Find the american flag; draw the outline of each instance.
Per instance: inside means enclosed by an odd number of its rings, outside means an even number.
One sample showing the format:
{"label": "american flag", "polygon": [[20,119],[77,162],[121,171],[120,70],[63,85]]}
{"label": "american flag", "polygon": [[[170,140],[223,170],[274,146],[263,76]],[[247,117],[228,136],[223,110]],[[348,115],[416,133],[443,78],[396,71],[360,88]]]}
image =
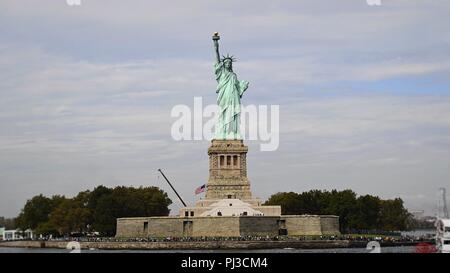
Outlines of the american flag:
{"label": "american flag", "polygon": [[201,186],[196,189],[195,192],[196,195],[201,193],[205,191],[206,187],[206,184],[205,184]]}

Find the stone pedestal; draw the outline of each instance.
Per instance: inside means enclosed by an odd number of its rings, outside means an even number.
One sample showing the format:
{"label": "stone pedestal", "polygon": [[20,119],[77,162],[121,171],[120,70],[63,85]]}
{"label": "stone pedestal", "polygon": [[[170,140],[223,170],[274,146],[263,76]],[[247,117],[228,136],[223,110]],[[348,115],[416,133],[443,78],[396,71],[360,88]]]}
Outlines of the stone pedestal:
{"label": "stone pedestal", "polygon": [[206,192],[205,199],[239,199],[243,200],[252,198],[250,187],[250,183],[247,177],[247,165],[246,158],[248,147],[243,144],[243,140],[214,140],[208,150],[209,159],[210,163],[209,168],[209,178]]}
{"label": "stone pedestal", "polygon": [[246,156],[248,151],[248,147],[244,145],[243,140],[219,140],[213,139],[208,150],[209,159],[209,177],[205,194],[205,198],[197,201],[194,207],[185,207],[180,209],[180,217],[206,217],[217,210],[221,210],[221,215],[230,214],[227,216],[253,215],[255,210],[259,214],[266,216],[281,216],[281,206],[263,206],[261,199],[252,197],[249,181],[247,177],[247,165]]}

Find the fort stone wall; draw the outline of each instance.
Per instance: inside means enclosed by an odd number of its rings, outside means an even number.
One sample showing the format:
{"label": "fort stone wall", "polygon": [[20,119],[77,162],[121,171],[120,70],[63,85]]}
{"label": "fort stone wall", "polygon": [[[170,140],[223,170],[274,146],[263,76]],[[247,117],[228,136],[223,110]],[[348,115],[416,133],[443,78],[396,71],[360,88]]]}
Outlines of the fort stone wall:
{"label": "fort stone wall", "polygon": [[283,215],[281,216],[228,216],[206,217],[151,217],[119,218],[117,221],[117,232],[116,237],[122,238],[157,237],[227,237],[252,236],[275,236],[283,233],[283,229],[290,236],[302,236],[335,235],[340,234],[339,229],[339,218],[335,216],[301,215]]}

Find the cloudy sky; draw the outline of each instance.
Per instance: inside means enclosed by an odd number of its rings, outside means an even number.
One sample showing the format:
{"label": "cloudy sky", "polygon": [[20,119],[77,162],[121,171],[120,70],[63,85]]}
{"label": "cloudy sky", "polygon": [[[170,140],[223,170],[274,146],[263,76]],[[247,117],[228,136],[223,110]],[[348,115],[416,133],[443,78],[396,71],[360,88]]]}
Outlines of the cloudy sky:
{"label": "cloudy sky", "polygon": [[242,103],[249,104],[280,105],[280,148],[273,152],[261,152],[258,141],[249,141],[248,169],[254,195],[264,199],[278,191],[304,191],[312,189],[352,189],[359,194],[371,194],[386,198],[402,197],[410,209],[423,209],[433,215],[439,186],[449,186],[450,157],[450,2],[446,0],[382,0],[382,6],[368,6],[365,0],[215,1],[82,0],[82,6],[68,6],[65,0],[1,0],[0,9],[0,216],[16,216],[26,200],[37,194],[72,196],[80,191],[103,185],[157,186],[167,190],[174,203],[171,207],[175,213],[181,204],[155,170],[162,168],[188,203],[195,203],[194,189],[208,181],[207,141],[173,141],[170,132],[174,120],[169,113],[176,104],[193,105],[193,96],[202,97],[205,104],[216,101],[211,35],[215,30],[221,33],[221,50],[239,58],[234,68],[240,78],[251,82]]}

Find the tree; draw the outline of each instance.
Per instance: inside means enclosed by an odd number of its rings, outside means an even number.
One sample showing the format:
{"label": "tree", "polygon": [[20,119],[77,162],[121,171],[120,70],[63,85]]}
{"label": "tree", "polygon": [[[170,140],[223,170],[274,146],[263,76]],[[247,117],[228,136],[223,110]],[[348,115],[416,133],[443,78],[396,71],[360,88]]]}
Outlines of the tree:
{"label": "tree", "polygon": [[283,192],[272,195],[265,203],[267,205],[282,205],[282,214],[330,214],[339,216],[340,227],[341,231],[346,232],[356,229],[359,230],[371,230],[380,229],[392,231],[393,230],[404,230],[411,226],[411,222],[409,212],[404,208],[402,199],[386,200],[381,200],[379,197],[368,195],[357,197],[356,193],[351,190],[336,191],[338,190],[327,191],[314,190],[298,194],[294,192]]}
{"label": "tree", "polygon": [[46,197],[41,194],[41,195],[36,196],[31,199],[27,201],[24,207],[19,215],[17,219],[17,227],[23,230],[29,229],[36,229],[40,223],[47,222],[50,214],[55,207],[59,205],[65,198],[64,196],[54,196],[51,198]]}
{"label": "tree", "polygon": [[383,230],[395,231],[398,230],[407,230],[408,224],[410,217],[410,213],[404,208],[403,203],[403,199],[398,198],[391,200],[384,200],[381,202],[380,217],[380,225]]}
{"label": "tree", "polygon": [[59,235],[66,235],[74,232],[81,233],[89,231],[97,231],[110,236],[115,235],[117,218],[126,217],[167,216],[170,211],[168,207],[172,202],[165,192],[155,187],[142,187],[138,188],[126,187],[117,187],[113,189],[102,186],[98,186],[92,191],[83,191],[73,198],[67,199],[63,196],[54,196],[51,198],[46,197],[41,194],[27,201],[25,205],[17,219],[18,227],[24,230],[30,228],[36,232],[34,233],[46,235],[50,234]]}
{"label": "tree", "polygon": [[46,222],[39,223],[37,227],[34,231],[35,234],[42,235],[51,235],[55,236],[59,235],[59,233],[57,229],[50,221],[46,221]]}
{"label": "tree", "polygon": [[286,193],[277,193],[271,196],[264,204],[265,205],[280,205],[282,210],[281,213],[284,214],[289,214],[293,215],[295,214],[299,214],[302,208],[301,200],[300,199],[298,194],[293,192],[290,192]]}
{"label": "tree", "polygon": [[312,214],[314,215],[319,214],[326,214],[325,210],[328,206],[329,201],[330,193],[326,191],[314,190],[310,190],[312,191],[304,192],[299,195],[301,207],[297,214]]}
{"label": "tree", "polygon": [[54,209],[50,215],[47,225],[51,228],[55,229],[60,235],[70,235],[70,233],[75,232],[81,233],[87,231],[87,227],[91,212],[79,199],[75,198],[73,199],[67,199],[62,202]]}
{"label": "tree", "polygon": [[106,186],[101,185],[97,187],[93,190],[93,191],[89,193],[87,200],[87,207],[92,210],[94,210],[97,206],[98,200],[103,196],[111,194],[113,191],[113,189],[105,187]]}
{"label": "tree", "polygon": [[356,209],[354,217],[350,221],[349,226],[355,229],[364,230],[373,230],[379,228],[380,214],[381,201],[379,197],[375,196],[368,195],[364,195],[357,198],[356,203]]}
{"label": "tree", "polygon": [[168,207],[172,202],[165,192],[155,187],[139,188],[137,189],[129,187],[115,187],[110,194],[104,194],[96,200],[96,204],[93,215],[93,228],[101,234],[111,236],[115,234],[116,230],[116,224],[117,218],[126,217],[166,216],[168,215],[170,211]]}
{"label": "tree", "polygon": [[346,231],[351,228],[350,224],[355,216],[356,214],[356,193],[350,190],[338,191],[332,190],[328,197],[328,205],[324,210],[325,214],[339,215],[339,222],[341,231]]}

